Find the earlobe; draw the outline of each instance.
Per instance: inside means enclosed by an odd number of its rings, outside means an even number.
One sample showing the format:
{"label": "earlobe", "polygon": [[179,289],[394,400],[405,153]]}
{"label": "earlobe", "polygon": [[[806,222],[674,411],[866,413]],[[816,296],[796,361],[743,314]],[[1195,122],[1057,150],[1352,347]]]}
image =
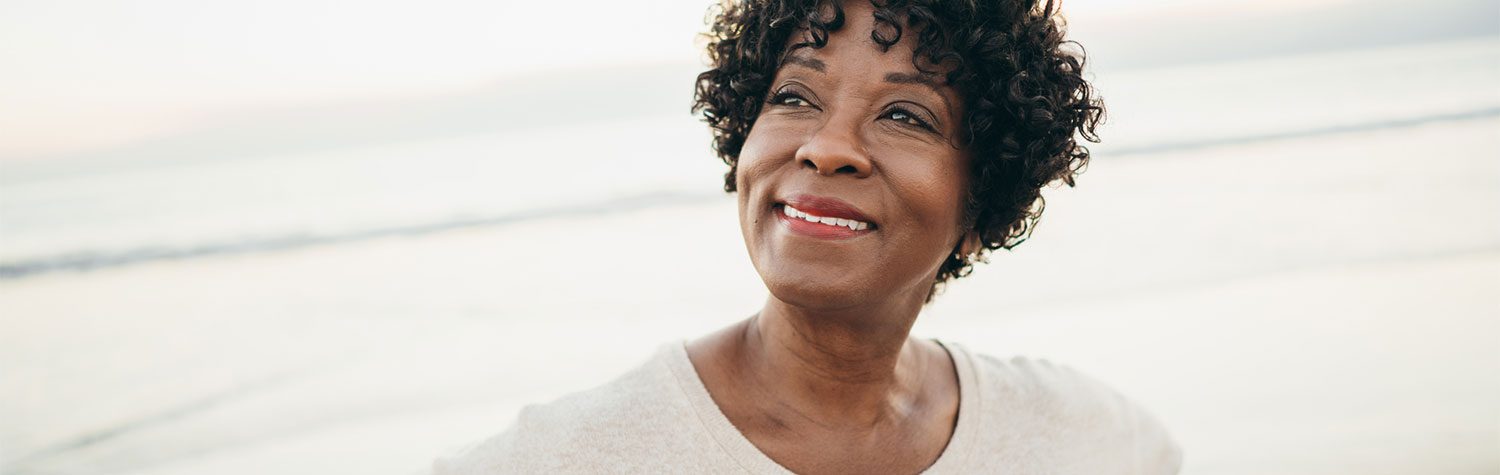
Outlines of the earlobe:
{"label": "earlobe", "polygon": [[960,253],[965,256],[973,255],[981,250],[982,245],[979,234],[974,230],[968,230],[961,239],[958,248]]}

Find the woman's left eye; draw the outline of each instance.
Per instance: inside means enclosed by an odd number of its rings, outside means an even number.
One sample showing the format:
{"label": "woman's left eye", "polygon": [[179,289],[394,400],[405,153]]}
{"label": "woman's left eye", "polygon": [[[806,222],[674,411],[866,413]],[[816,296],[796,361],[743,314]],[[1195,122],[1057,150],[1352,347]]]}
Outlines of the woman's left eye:
{"label": "woman's left eye", "polygon": [[934,130],[931,125],[914,114],[902,109],[893,109],[885,114],[885,117],[908,125],[931,131]]}

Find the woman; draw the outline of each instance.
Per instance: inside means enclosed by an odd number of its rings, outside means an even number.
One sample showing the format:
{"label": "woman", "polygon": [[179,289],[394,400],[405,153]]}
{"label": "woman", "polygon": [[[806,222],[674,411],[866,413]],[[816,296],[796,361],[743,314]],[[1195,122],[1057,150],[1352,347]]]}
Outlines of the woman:
{"label": "woman", "polygon": [[1089,157],[1073,136],[1093,137],[1103,108],[1081,76],[1083,57],[1066,50],[1054,7],[1026,1],[811,3],[751,0],[725,5],[714,21],[709,51],[714,67],[698,77],[695,107],[713,128],[716,150],[727,163],[726,190],[737,193],[740,221],[749,256],[771,294],[760,311],[744,321],[695,340],[667,344],[646,364],[603,386],[523,410],[513,427],[461,455],[435,463],[437,473],[984,473],[1175,474],[1181,457],[1174,443],[1149,415],[1109,389],[1066,368],[1020,358],[1005,360],[967,353],[961,345],[908,337],[920,310],[946,280],[964,276],[987,252],[1020,244],[1041,212],[1039,188],[1058,179],[1068,183]]}

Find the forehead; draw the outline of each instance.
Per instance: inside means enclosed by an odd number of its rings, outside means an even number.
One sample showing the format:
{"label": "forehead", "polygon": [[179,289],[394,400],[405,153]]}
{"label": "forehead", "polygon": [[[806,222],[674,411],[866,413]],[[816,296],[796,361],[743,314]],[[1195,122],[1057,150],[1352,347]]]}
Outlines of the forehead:
{"label": "forehead", "polygon": [[[923,61],[920,69],[913,63],[918,34],[900,18],[899,38],[894,44],[884,45],[874,39],[876,35],[886,38],[897,38],[897,28],[890,24],[876,21],[874,8],[868,1],[854,0],[841,3],[844,21],[840,28],[828,32],[826,44],[821,47],[812,47],[814,34],[806,28],[793,31],[791,41],[781,60],[781,65],[794,64],[824,72],[834,69],[864,69],[899,74],[895,82],[926,84],[935,88],[946,88],[946,68]],[[822,17],[831,19],[831,12]]]}

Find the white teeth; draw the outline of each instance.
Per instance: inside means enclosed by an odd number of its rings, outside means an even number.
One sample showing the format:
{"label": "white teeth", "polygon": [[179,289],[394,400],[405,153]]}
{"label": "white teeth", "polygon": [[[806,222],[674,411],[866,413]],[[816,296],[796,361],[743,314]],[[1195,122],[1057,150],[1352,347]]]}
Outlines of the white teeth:
{"label": "white teeth", "polygon": [[869,228],[868,223],[850,219],[825,217],[813,215],[794,208],[788,205],[783,205],[783,213],[789,217],[802,219],[809,222],[845,227],[854,230],[864,230]]}

